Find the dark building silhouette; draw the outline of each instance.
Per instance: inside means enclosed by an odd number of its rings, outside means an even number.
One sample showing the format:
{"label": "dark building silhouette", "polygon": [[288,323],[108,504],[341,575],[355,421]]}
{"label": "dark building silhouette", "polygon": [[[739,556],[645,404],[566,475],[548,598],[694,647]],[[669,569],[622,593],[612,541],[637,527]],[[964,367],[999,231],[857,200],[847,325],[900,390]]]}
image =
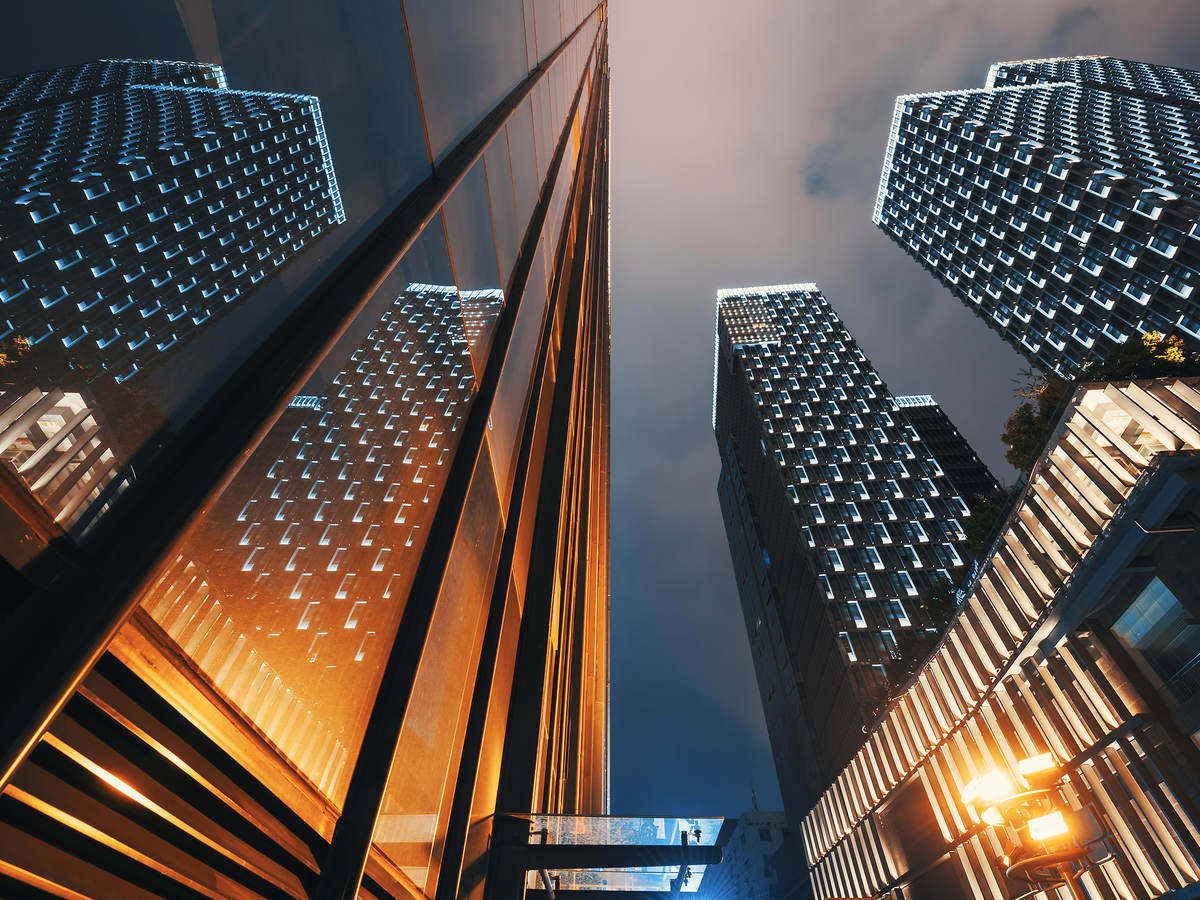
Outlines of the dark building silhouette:
{"label": "dark building silhouette", "polygon": [[814,283],[721,291],[718,295],[714,425],[723,465],[718,488],[786,811],[796,822],[807,810],[824,780],[836,773],[855,750],[889,687],[883,666],[893,658],[898,633],[934,627],[916,599],[938,582],[958,580],[964,566],[962,518],[970,513],[930,451],[903,415],[874,368]]}
{"label": "dark building silhouette", "polygon": [[1082,364],[1150,331],[1177,335],[1193,348],[1200,347],[1200,305],[1196,224],[1200,219],[1200,162],[1195,151],[1200,134],[1200,73],[1104,56],[999,63],[991,67],[985,88],[898,96],[874,213],[875,223],[1018,351],[1040,367],[1068,377]]}
{"label": "dark building silhouette", "polygon": [[934,457],[960,496],[973,511],[982,502],[996,501],[1004,495],[1002,487],[934,398],[928,395],[895,396],[896,402],[905,418],[915,429],[928,450]]}
{"label": "dark building silhouette", "polygon": [[[14,248],[46,246],[0,264],[5,287],[88,274],[57,304],[4,296],[0,309],[13,322],[0,352],[43,375],[47,342],[61,342],[66,374],[143,375],[106,379],[105,415],[91,419],[87,395],[64,380],[0,394],[0,509],[0,677],[23,684],[17,701],[0,705],[0,895],[175,896],[437,900],[520,897],[528,870],[533,816],[571,836],[575,818],[604,815],[608,801],[608,14],[604,4],[558,4],[529,11],[350,6],[307,9],[323,24],[320,59],[290,37],[310,19],[265,7],[247,30],[218,35],[227,67],[278,81],[295,76],[324,101],[332,145],[347,148],[341,209],[314,98],[228,91],[217,65],[103,62],[0,81],[8,121],[31,122],[16,157],[52,197],[0,204]],[[58,449],[77,445],[78,499],[68,514],[39,484]],[[91,222],[75,236],[79,262],[59,268],[47,228]],[[712,835],[683,855],[701,864],[713,857]],[[91,272],[111,259],[118,288]],[[54,213],[58,187],[76,193]],[[55,165],[83,180],[51,178]],[[85,530],[69,518],[92,512]],[[662,852],[679,856],[677,834]]]}

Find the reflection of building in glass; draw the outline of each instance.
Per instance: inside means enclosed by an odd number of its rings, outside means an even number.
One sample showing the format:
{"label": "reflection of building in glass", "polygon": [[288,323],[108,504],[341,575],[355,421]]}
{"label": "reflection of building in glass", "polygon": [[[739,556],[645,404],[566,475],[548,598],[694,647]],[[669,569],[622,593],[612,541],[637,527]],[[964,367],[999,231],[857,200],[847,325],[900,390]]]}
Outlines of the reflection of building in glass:
{"label": "reflection of building in glass", "polygon": [[[1005,531],[949,625],[945,639],[803,821],[803,832],[814,888],[819,898],[899,895],[908,898],[1066,896],[1065,876],[1083,882],[1076,896],[1111,897],[1186,895],[1199,880],[1200,768],[1195,742],[1200,732],[1200,609],[1195,588],[1200,572],[1196,551],[1200,511],[1200,380],[1160,380],[1081,386],[1005,525]],[[1020,790],[1046,820],[1008,829]],[[1034,892],[1017,877],[1045,855],[1057,859]]]}
{"label": "reflection of building in glass", "polygon": [[743,812],[737,819],[726,819],[716,843],[722,848],[721,864],[707,867],[699,895],[700,900],[783,900],[810,896],[796,829],[789,826],[786,815],[777,811],[755,810]]}
{"label": "reflection of building in glass", "polygon": [[898,96],[873,221],[1033,363],[1066,375],[1090,357],[1102,356],[1144,331],[1171,332],[1200,347],[1196,225],[1200,220],[1200,100],[1200,72],[1103,57],[1002,62],[991,67],[985,89]]}
{"label": "reflection of building in glass", "polygon": [[962,517],[970,514],[935,459],[903,417],[883,382],[814,283],[721,291],[717,300],[717,347],[714,424],[724,466],[718,486],[785,803],[795,822],[807,808],[822,780],[838,770],[855,748],[888,687],[883,665],[890,662],[900,634],[934,626],[916,599],[937,582],[957,580],[964,566]]}
{"label": "reflection of building in glass", "polygon": [[[608,798],[608,83],[606,7],[555,9],[562,21],[528,42],[521,14],[468,21],[434,5],[390,18],[339,7],[316,58],[263,23],[300,19],[281,9],[257,14],[224,58],[271,72],[304,67],[335,121],[389,163],[354,183],[387,199],[356,209],[355,233],[280,298],[256,331],[222,328],[244,344],[244,362],[213,374],[220,384],[167,415],[179,438],[142,446],[137,478],[44,587],[21,567],[18,629],[9,629],[10,596],[0,596],[0,666],[27,685],[16,703],[0,704],[0,892],[112,897],[201,896],[505,900],[523,895],[532,813],[600,816]],[[374,102],[383,83],[389,102],[411,94],[411,117],[461,136],[433,149],[438,164]],[[671,846],[652,865],[714,862],[714,848]],[[15,529],[5,493],[0,496],[0,539]],[[527,58],[530,67],[509,77],[491,62]],[[395,57],[412,22],[414,54]],[[163,387],[155,376],[136,382],[149,393]]]}
{"label": "reflection of building in glass", "polygon": [[317,97],[226,89],[222,69],[206,64],[105,61],[0,80],[0,213],[7,258],[0,270],[0,339],[21,336],[32,342],[36,352],[53,354],[94,376],[103,369],[123,382],[213,319],[323,231],[344,219]]}
{"label": "reflection of building in glass", "polygon": [[[366,695],[386,652],[378,635],[410,587],[418,547],[428,529],[475,381],[459,296],[453,287],[414,284],[396,298],[322,394],[297,396],[205,521],[189,548],[191,565],[200,569],[222,616],[255,623],[255,634],[246,636],[217,669],[216,685],[223,690],[252,683],[247,667],[269,666],[286,692],[304,698],[305,706],[329,729],[333,741],[318,785],[327,790],[340,777],[346,754],[340,747],[362,728],[361,709],[346,708],[345,696]],[[260,724],[289,756],[304,757],[322,750],[311,731],[289,731],[290,722],[270,707],[262,707]],[[160,588],[176,599],[154,615],[164,622],[187,597],[168,579]],[[473,320],[478,330],[491,327],[477,305]],[[208,613],[198,612],[186,618],[192,627],[203,626]],[[504,300],[497,290],[490,314],[493,323]],[[171,632],[181,646],[190,644],[191,635]],[[270,679],[259,690],[275,690]]]}
{"label": "reflection of building in glass", "polygon": [[913,427],[926,447],[948,478],[959,496],[973,509],[981,502],[998,500],[1003,495],[1003,490],[993,475],[935,399],[927,394],[894,397],[904,417]]}
{"label": "reflection of building in glass", "polygon": [[102,417],[81,393],[54,388],[48,391],[37,388],[26,390],[9,387],[0,390],[0,457],[55,521],[74,535],[82,534],[127,484],[127,476],[120,471],[123,460]]}

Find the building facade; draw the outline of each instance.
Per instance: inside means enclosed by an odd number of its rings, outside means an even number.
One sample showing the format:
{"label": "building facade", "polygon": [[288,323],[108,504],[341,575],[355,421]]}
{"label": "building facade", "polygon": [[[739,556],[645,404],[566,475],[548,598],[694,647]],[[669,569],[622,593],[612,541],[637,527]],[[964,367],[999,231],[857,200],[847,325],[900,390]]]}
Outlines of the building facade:
{"label": "building facade", "polygon": [[27,390],[6,390],[0,393],[0,459],[7,468],[2,477],[15,477],[24,489],[32,493],[56,524],[72,534],[81,535],[129,482],[120,448],[114,445],[112,430],[92,401],[79,391],[34,388]]}
{"label": "building facade", "polygon": [[821,781],[841,769],[890,689],[884,669],[904,634],[935,627],[915,599],[939,582],[957,581],[964,565],[962,518],[970,513],[917,433],[904,419],[882,380],[815,283],[720,291],[718,295],[713,424],[724,464],[718,487],[787,812],[797,817],[807,810]]}
{"label": "building facade", "polygon": [[1150,331],[1177,335],[1192,347],[1200,346],[1196,224],[1200,214],[1200,162],[1195,149],[1200,127],[1197,72],[1104,57],[998,63],[991,68],[985,89],[898,96],[873,217],[876,224],[1019,352],[1044,369],[1069,377],[1084,363]]}
{"label": "building facade", "polygon": [[0,269],[0,339],[24,338],[41,374],[83,369],[90,379],[104,374],[125,382],[193,333],[220,318],[236,301],[324,231],[345,220],[317,97],[227,89],[222,68],[205,64],[102,61],[0,81],[0,141],[6,163],[0,171],[0,209],[12,259]]}
{"label": "building facade", "polygon": [[[352,157],[377,150],[379,166],[351,165],[342,183],[347,227],[327,230],[278,274],[250,288],[225,318],[162,350],[162,365],[118,386],[130,399],[123,416],[94,419],[117,451],[110,469],[126,486],[76,508],[102,512],[82,534],[70,533],[35,484],[51,454],[32,438],[65,445],[91,425],[68,391],[6,395],[23,440],[0,485],[0,537],[4,675],[27,686],[3,711],[0,894],[338,898],[507,898],[526,876],[492,878],[496,854],[533,815],[596,816],[608,807],[608,86],[606,6],[562,3],[523,18],[478,3],[477,14],[343,9],[321,21],[322,66],[303,56],[304,41],[279,41],[280,31],[309,25],[272,12],[224,48],[226,64],[292,66],[322,98],[331,142]],[[405,157],[374,103],[374,90],[415,92],[395,117],[416,113],[420,156]],[[16,96],[104,97],[106,73],[24,79]],[[227,188],[254,203],[275,203],[256,173],[239,173]],[[170,427],[137,430],[138,404],[156,404]],[[168,392],[167,376],[191,378],[185,402]],[[391,67],[399,80],[364,81],[362,73]],[[471,73],[445,63],[471,51]],[[478,16],[488,19],[485,42],[471,29]],[[49,413],[68,420],[56,431],[43,422]],[[413,55],[395,53],[411,32]]]}
{"label": "building facade", "polygon": [[973,511],[980,503],[998,501],[1003,495],[1003,489],[982,460],[955,426],[938,402],[931,395],[908,395],[894,397],[903,416],[916,431],[927,449],[934,457],[960,496]]}
{"label": "building facade", "polygon": [[787,816],[782,811],[761,811],[757,809],[743,812],[738,818],[725,820],[716,843],[722,850],[721,864],[707,867],[699,892],[699,900],[782,900],[809,896],[801,855],[795,844],[796,829],[788,824]]}
{"label": "building facade", "polygon": [[802,828],[817,897],[996,898],[1023,896],[1159,897],[1200,882],[1200,851],[1195,838],[1200,815],[1197,696],[1200,641],[1195,590],[1197,529],[1200,525],[1200,383],[1194,377],[1080,386],[939,647],[805,819]]}

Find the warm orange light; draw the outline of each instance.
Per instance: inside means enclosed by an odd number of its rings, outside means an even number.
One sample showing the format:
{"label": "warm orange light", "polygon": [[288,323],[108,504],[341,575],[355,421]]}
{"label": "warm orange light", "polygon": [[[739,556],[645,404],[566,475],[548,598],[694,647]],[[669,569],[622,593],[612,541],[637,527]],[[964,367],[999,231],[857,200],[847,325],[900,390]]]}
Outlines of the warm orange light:
{"label": "warm orange light", "polygon": [[1005,817],[998,807],[993,805],[988,807],[982,812],[980,817],[984,823],[994,826],[1002,826],[1006,824]]}
{"label": "warm orange light", "polygon": [[1069,827],[1062,813],[1056,810],[1055,812],[1033,819],[1029,821],[1029,829],[1030,837],[1035,840],[1043,841],[1069,834]]}
{"label": "warm orange light", "polygon": [[1018,763],[1018,770],[1021,775],[1027,777],[1048,772],[1056,768],[1057,764],[1052,753],[1048,752],[1024,759]]}
{"label": "warm orange light", "polygon": [[1010,777],[999,770],[991,770],[974,779],[964,786],[962,796],[963,803],[968,805],[978,800],[988,804],[995,804],[1009,798],[1014,792],[1014,786]]}

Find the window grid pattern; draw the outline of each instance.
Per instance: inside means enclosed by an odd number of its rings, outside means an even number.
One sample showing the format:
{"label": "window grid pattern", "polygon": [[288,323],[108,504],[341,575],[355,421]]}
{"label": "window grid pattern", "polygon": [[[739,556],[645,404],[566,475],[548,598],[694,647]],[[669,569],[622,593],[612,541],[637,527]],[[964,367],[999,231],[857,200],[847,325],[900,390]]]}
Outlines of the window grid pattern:
{"label": "window grid pattern", "polygon": [[[1115,85],[1097,82],[1008,85],[1016,76],[996,77],[996,88],[898,97],[874,214],[876,224],[1030,360],[1066,376],[1082,363],[1150,330],[1174,333],[1200,348],[1200,298],[1192,294],[1200,279],[1200,107],[1191,99],[1200,74],[1157,67],[1155,88],[1129,92],[1114,73]],[[1098,78],[1104,75],[1102,60],[1094,60]],[[1065,66],[1059,72],[1064,78],[1076,76]],[[1170,86],[1180,94],[1162,94]]]}
{"label": "window grid pattern", "polygon": [[773,457],[806,540],[810,557],[846,659],[867,668],[890,660],[894,643],[889,634],[900,628],[928,627],[931,623],[914,614],[915,598],[938,579],[957,579],[966,554],[960,520],[970,513],[915,431],[908,425],[878,374],[816,285],[794,285],[722,291],[718,298],[718,325],[732,345],[762,422],[760,452]]}
{"label": "window grid pattern", "polygon": [[936,400],[927,394],[895,397],[905,419],[913,426],[934,458],[969,507],[973,507],[981,501],[998,499],[1003,493],[1001,486]]}
{"label": "window grid pattern", "polygon": [[[297,395],[271,434],[271,445],[260,449],[222,497],[194,546],[205,549],[206,577],[184,558],[151,591],[144,605],[169,634],[181,640],[218,685],[303,769],[322,773],[314,782],[327,793],[341,776],[349,736],[317,724],[330,716],[300,698],[323,695],[316,682],[337,677],[347,696],[369,693],[361,681],[374,678],[391,624],[407,593],[475,385],[468,331],[493,325],[503,304],[502,291],[458,292],[454,287],[414,283],[398,296],[321,395]],[[247,642],[221,611],[221,591],[256,609],[257,650],[241,653]],[[212,632],[193,619],[196,614],[213,618]],[[279,683],[279,692],[262,689],[262,679]],[[270,700],[276,692],[288,699],[278,705]],[[287,678],[277,672],[282,663],[290,669]]]}
{"label": "window grid pattern", "polygon": [[[328,228],[345,220],[317,97],[169,84],[108,84],[121,73],[128,77],[155,76],[155,63],[97,76],[104,89],[63,98],[53,96],[0,118],[0,224],[7,261],[0,272],[0,338],[22,336],[35,345],[47,340],[125,382],[227,309]],[[216,79],[211,69],[203,69],[196,78]]]}
{"label": "window grid pattern", "polygon": [[904,874],[884,848],[876,820],[881,804],[915,777],[923,780],[941,830],[976,897],[1006,898],[1001,849],[994,836],[973,826],[960,799],[963,785],[981,772],[998,767],[1015,771],[1018,759],[1048,751],[1069,762],[1067,793],[1072,806],[1094,811],[1119,843],[1121,852],[1089,877],[1102,896],[1154,896],[1200,879],[1200,851],[1193,839],[1200,814],[1188,790],[1174,778],[1177,752],[1154,721],[1141,716],[1147,706],[1130,687],[1113,684],[1114,663],[1096,637],[1087,631],[1071,636],[1047,653],[1039,649],[1036,632],[1077,567],[1116,516],[1159,454],[1200,451],[1200,379],[1166,379],[1081,388],[1056,438],[1040,460],[1018,506],[938,648],[902,696],[895,701],[846,769],[835,779],[801,825],[817,897],[872,896]]}

